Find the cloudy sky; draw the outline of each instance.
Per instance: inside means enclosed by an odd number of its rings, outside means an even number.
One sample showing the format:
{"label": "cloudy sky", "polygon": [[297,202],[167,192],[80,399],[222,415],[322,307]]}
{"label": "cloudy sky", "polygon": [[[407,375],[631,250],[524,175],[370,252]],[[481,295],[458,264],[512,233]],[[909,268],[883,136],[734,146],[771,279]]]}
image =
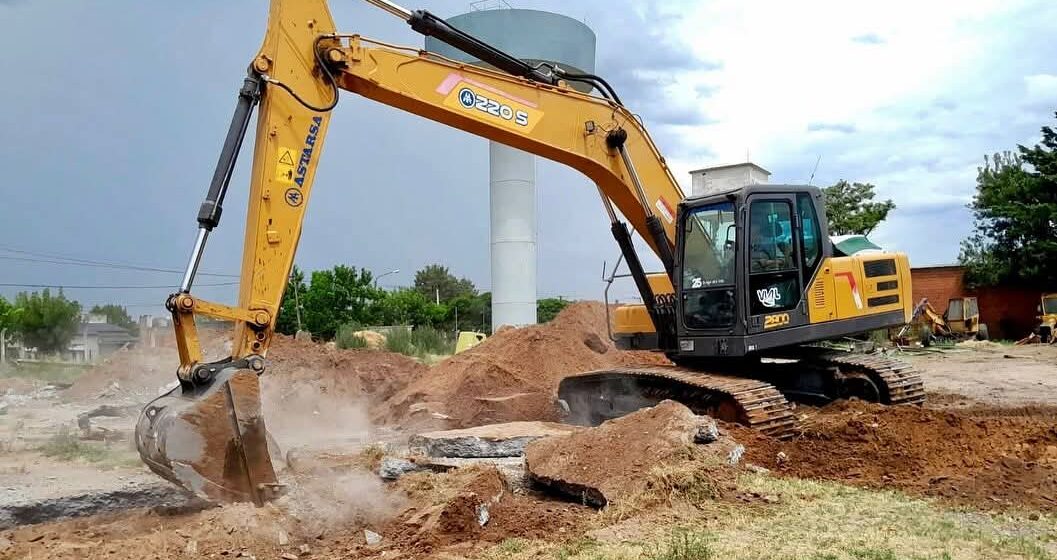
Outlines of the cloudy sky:
{"label": "cloudy sky", "polygon": [[[773,171],[772,182],[806,183],[819,160],[813,183],[826,186],[841,178],[872,183],[899,207],[873,237],[884,246],[907,251],[917,265],[951,263],[972,222],[966,208],[983,155],[1037,140],[1040,125],[1052,124],[1057,98],[1057,3],[1047,0],[842,2],[558,0],[509,0],[516,7],[558,11],[586,22],[598,35],[597,72],[613,82],[626,104],[642,116],[688,192],[690,169],[751,160]],[[179,274],[96,266],[72,266],[39,261],[75,259],[167,269],[182,269],[195,233],[194,216],[210,178],[244,70],[259,44],[268,11],[264,1],[0,0],[0,67],[5,77],[0,92],[0,284],[57,284],[67,286],[166,286],[178,283]],[[403,270],[382,280],[390,286],[410,283],[413,271],[432,262],[445,263],[486,290],[489,284],[486,141],[346,94],[334,115],[297,261],[306,270],[345,263],[376,271]],[[617,255],[594,190],[579,173],[539,160],[539,295],[599,299],[601,264]],[[231,302],[240,256],[249,156],[240,162],[221,226],[213,238],[202,269],[219,275],[200,277],[197,294]],[[357,0],[331,2],[339,29],[415,46],[422,40],[403,23]],[[129,305],[132,313],[158,313],[168,288],[96,289],[70,287],[67,293],[87,305],[112,301]],[[468,1],[420,0],[414,7],[449,16],[468,10]],[[0,285],[0,294],[11,299],[20,287]]]}

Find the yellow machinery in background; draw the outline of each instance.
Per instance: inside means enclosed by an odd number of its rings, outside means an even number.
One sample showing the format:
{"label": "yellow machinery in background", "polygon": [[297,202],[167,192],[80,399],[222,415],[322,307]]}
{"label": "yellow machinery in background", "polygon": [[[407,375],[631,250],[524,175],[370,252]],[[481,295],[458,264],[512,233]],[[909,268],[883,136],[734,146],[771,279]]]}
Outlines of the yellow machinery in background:
{"label": "yellow machinery in background", "polygon": [[1057,293],[1046,293],[1041,296],[1041,302],[1038,308],[1040,324],[1038,328],[1038,334],[1042,343],[1054,343],[1055,337],[1055,331],[1057,331]]}
{"label": "yellow machinery in background", "polygon": [[949,298],[946,311],[941,315],[933,307],[927,298],[923,298],[915,307],[912,321],[903,327],[894,338],[898,341],[905,341],[914,331],[922,345],[927,347],[937,342],[951,343],[971,339],[988,340],[988,330],[986,324],[981,323],[977,298],[973,297]]}
{"label": "yellow machinery in background", "polygon": [[487,335],[484,333],[472,331],[459,331],[455,349],[455,354],[458,354],[478,345],[487,339]]}

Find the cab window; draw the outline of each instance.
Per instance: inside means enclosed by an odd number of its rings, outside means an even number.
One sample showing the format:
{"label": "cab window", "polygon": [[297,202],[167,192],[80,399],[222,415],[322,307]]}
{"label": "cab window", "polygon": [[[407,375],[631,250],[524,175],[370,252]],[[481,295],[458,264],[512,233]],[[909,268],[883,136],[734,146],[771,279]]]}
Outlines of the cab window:
{"label": "cab window", "polygon": [[686,214],[684,225],[682,271],[681,275],[683,315],[685,327],[692,329],[704,329],[728,327],[734,323],[735,298],[734,294],[736,233],[735,220],[735,211],[733,203],[724,202],[701,207]]}
{"label": "cab window", "polygon": [[793,235],[792,204],[785,200],[758,200],[751,203],[749,215],[749,246],[751,314],[756,315],[792,309],[799,303],[799,267]]}
{"label": "cab window", "polygon": [[797,205],[799,217],[802,225],[800,233],[802,248],[802,258],[805,281],[810,279],[821,259],[821,234],[816,211],[810,195],[805,193],[797,194]]}

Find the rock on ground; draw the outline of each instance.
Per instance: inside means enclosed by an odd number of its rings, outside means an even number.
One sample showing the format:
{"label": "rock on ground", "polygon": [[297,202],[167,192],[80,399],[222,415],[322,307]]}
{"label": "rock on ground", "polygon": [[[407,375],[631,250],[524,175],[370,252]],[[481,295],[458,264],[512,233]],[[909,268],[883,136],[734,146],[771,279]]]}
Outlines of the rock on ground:
{"label": "rock on ground", "polygon": [[410,450],[434,457],[465,458],[490,458],[523,456],[527,443],[546,437],[569,435],[578,429],[573,426],[544,422],[511,422],[500,424],[494,424],[465,429],[422,433],[412,437],[409,442]]}
{"label": "rock on ground", "polygon": [[[683,404],[666,400],[655,406],[564,437],[552,437],[533,442],[526,447],[526,461],[529,478],[536,484],[596,507],[602,507],[645,490],[650,470],[664,465],[688,461],[694,453],[695,442],[710,438],[715,423],[709,418],[696,416]],[[704,447],[715,453],[717,468],[728,461],[730,452],[736,445],[731,439],[719,436],[719,440]]]}

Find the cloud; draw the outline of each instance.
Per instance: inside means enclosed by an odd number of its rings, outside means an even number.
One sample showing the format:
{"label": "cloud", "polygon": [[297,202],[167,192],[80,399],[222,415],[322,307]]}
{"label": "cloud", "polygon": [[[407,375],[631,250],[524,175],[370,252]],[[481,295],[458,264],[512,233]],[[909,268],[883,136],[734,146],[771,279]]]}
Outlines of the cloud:
{"label": "cloud", "polygon": [[1048,104],[1057,108],[1057,74],[1034,74],[1024,77],[1024,82],[1026,93],[1026,102],[1030,104]]}
{"label": "cloud", "polygon": [[867,33],[858,35],[851,38],[851,41],[857,43],[867,45],[882,45],[887,41],[879,35],[875,33]]}
{"label": "cloud", "polygon": [[848,123],[809,123],[806,129],[810,132],[834,132],[844,134],[853,134],[856,130],[855,125]]}

